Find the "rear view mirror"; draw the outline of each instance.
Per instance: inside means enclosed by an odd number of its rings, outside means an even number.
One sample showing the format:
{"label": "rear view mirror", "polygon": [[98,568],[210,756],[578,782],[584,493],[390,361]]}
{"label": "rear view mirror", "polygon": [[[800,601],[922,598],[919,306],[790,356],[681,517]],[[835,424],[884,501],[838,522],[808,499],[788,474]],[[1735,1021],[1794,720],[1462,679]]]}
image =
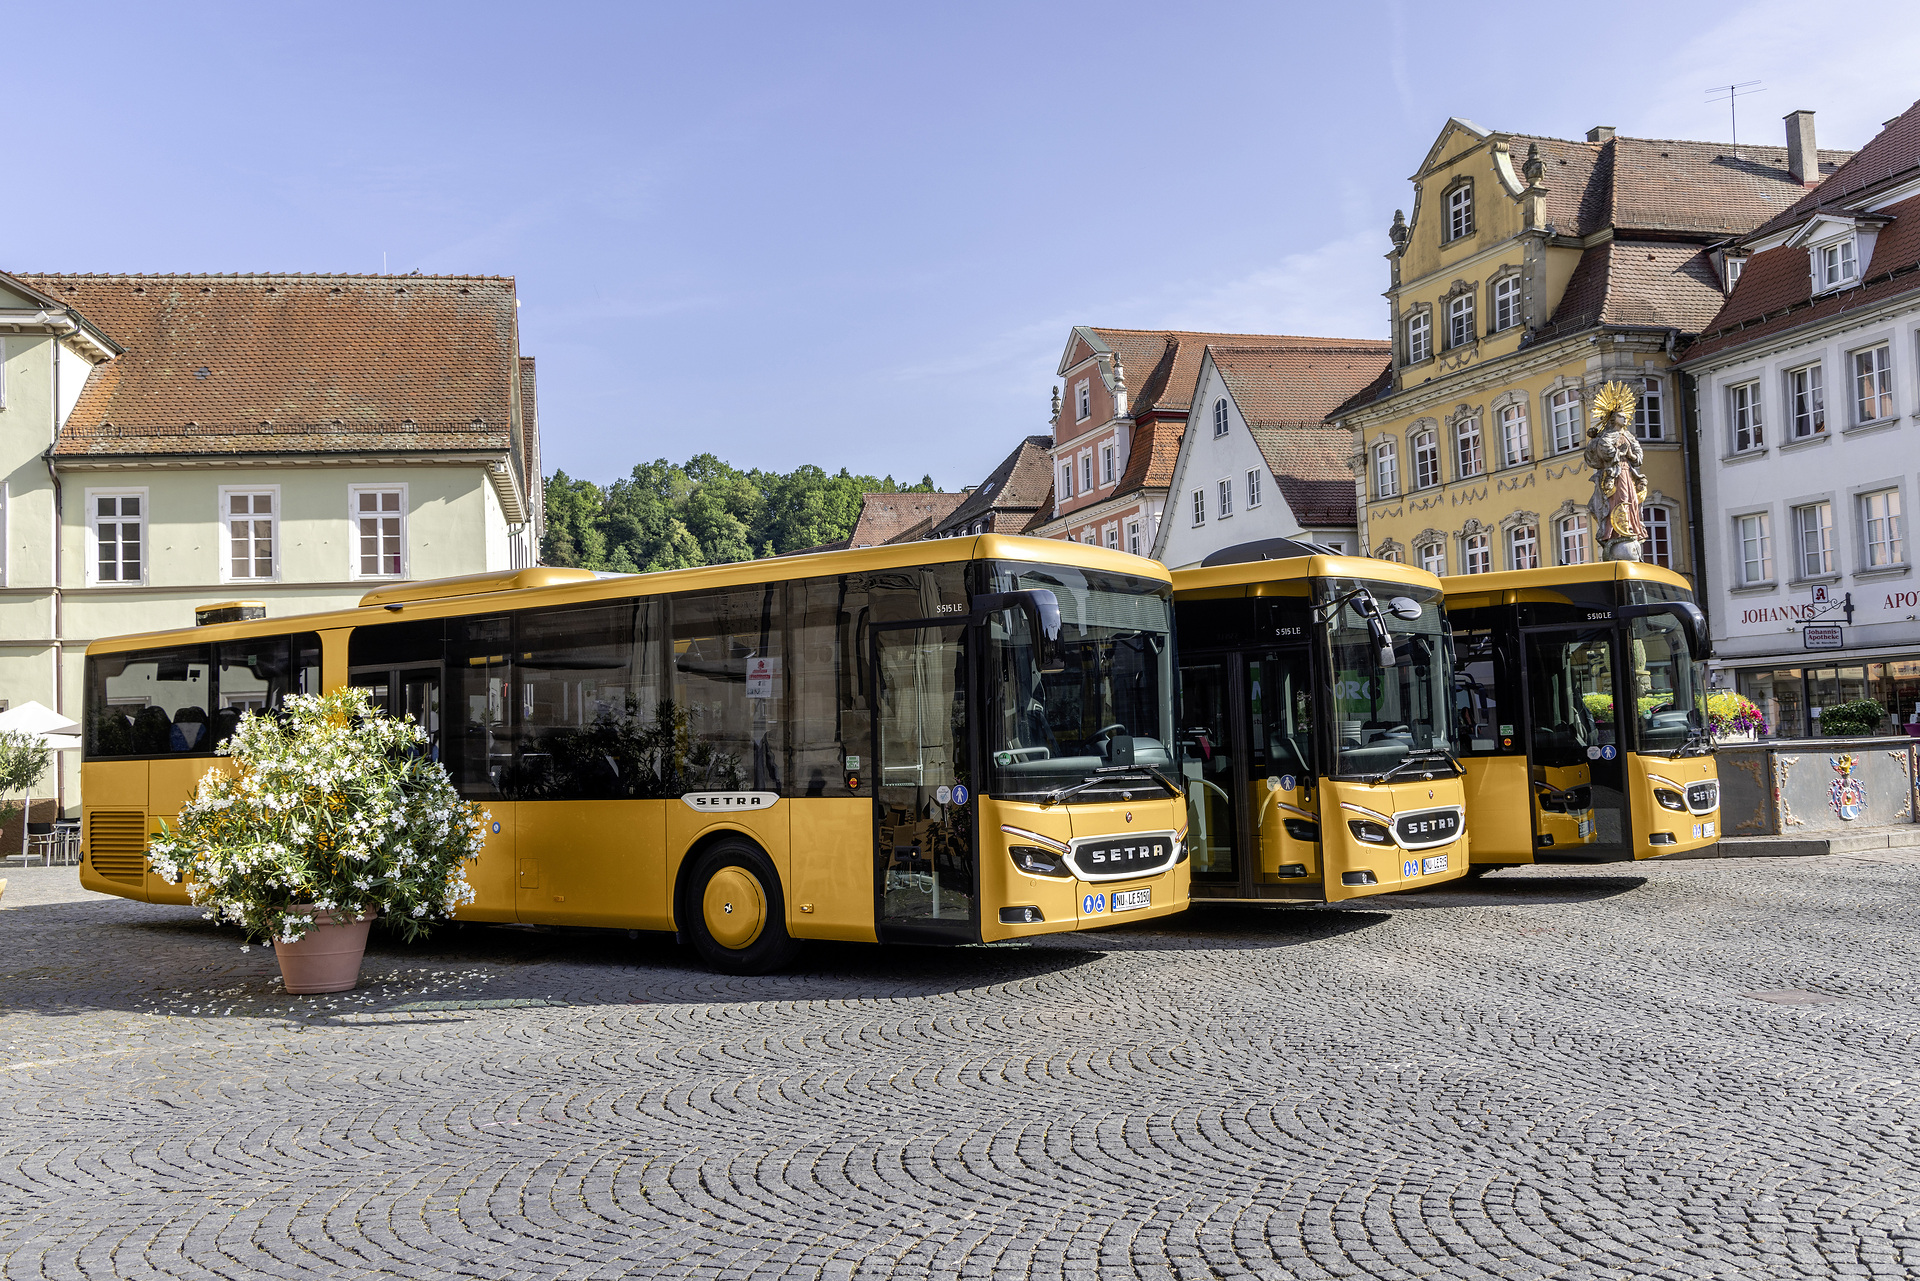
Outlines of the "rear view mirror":
{"label": "rear view mirror", "polygon": [[1712,657],[1711,633],[1703,612],[1692,602],[1670,601],[1626,605],[1618,609],[1617,616],[1621,621],[1663,613],[1676,616],[1686,634],[1692,659],[1704,660]]}
{"label": "rear view mirror", "polygon": [[1389,598],[1386,609],[1402,621],[1415,622],[1421,619],[1423,612],[1421,605],[1410,598],[1402,596]]}
{"label": "rear view mirror", "polygon": [[1057,596],[1052,590],[1038,588],[999,593],[976,594],[971,600],[972,618],[977,621],[988,614],[1010,609],[1019,609],[1026,615],[1033,640],[1036,664],[1042,672],[1060,671],[1064,665],[1060,655],[1061,617]]}

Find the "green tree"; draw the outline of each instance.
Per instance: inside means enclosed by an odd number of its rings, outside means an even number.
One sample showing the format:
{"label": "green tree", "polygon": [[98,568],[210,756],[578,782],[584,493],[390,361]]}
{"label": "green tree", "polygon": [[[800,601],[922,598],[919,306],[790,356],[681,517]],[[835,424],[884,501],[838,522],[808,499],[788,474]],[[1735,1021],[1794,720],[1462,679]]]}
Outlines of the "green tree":
{"label": "green tree", "polygon": [[0,732],[0,823],[8,822],[21,813],[22,806],[9,799],[15,793],[26,795],[43,777],[49,765],[49,752],[37,734],[22,731]]}

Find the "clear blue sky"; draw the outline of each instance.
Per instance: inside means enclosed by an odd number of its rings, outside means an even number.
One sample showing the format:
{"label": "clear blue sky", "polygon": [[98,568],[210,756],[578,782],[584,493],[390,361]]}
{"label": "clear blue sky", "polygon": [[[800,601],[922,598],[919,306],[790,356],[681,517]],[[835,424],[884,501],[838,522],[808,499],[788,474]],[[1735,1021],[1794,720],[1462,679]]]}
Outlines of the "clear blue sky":
{"label": "clear blue sky", "polygon": [[21,271],[380,270],[509,274],[519,279],[523,351],[539,359],[546,468],[608,481],[639,460],[711,450],[740,466],[822,465],[956,486],[977,481],[1024,433],[1044,431],[1053,371],[1071,324],[1383,336],[1386,228],[1414,169],[1447,117],[1573,138],[1600,122],[1640,136],[1725,139],[1726,109],[1704,101],[1708,83],[1762,79],[1766,92],[1742,100],[1741,137],[1778,143],[1788,109],[1816,109],[1822,145],[1856,147],[1920,93],[1920,19],[1883,8],[1871,20],[1877,82],[1862,74],[1855,40],[1832,38],[1831,15],[1784,2],[1756,4],[1475,5],[1442,20],[1431,4],[1063,5],[786,4],[326,6],[7,5],[10,188],[0,208],[0,268]]}

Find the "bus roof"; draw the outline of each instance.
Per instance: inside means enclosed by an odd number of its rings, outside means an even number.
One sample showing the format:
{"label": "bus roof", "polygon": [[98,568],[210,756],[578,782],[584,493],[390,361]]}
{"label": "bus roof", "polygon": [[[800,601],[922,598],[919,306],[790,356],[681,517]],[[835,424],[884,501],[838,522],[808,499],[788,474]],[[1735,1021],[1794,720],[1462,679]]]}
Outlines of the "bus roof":
{"label": "bus roof", "polygon": [[1642,562],[1610,560],[1577,565],[1549,566],[1527,570],[1514,570],[1480,574],[1446,576],[1439,580],[1449,597],[1547,589],[1566,584],[1637,580],[1658,582],[1692,592],[1692,587],[1686,578],[1672,570]]}
{"label": "bus roof", "polygon": [[357,608],[124,635],[95,640],[86,647],[89,654],[151,647],[353,627],[394,617],[429,618],[518,609],[544,604],[561,605],[852,573],[978,560],[1035,562],[1111,572],[1170,582],[1169,571],[1159,562],[1116,550],[1069,541],[995,534],[980,535],[796,555],[643,574],[601,575],[588,570],[548,567],[391,584],[368,591]]}
{"label": "bus roof", "polygon": [[1442,581],[1428,571],[1398,562],[1359,556],[1315,555],[1263,561],[1251,561],[1208,567],[1174,569],[1172,577],[1176,598],[1186,593],[1220,594],[1222,589],[1320,577],[1357,578],[1439,590]]}

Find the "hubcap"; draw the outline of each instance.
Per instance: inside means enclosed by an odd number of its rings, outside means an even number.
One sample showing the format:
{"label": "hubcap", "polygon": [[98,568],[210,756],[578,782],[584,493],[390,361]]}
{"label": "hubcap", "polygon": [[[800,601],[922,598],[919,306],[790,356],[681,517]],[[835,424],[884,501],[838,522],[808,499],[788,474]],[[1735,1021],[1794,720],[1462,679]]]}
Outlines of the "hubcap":
{"label": "hubcap", "polygon": [[736,950],[750,946],[763,930],[766,916],[766,898],[758,879],[745,869],[735,866],[721,868],[708,882],[704,893],[703,916],[708,933],[723,947]]}

